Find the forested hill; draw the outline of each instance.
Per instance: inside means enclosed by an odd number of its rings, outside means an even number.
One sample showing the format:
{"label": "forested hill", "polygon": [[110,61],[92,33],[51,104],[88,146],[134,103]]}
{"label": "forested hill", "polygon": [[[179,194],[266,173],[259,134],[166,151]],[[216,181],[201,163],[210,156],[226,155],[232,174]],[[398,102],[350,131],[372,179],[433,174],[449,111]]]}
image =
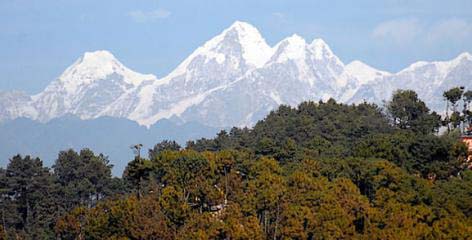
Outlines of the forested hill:
{"label": "forested hill", "polygon": [[[443,94],[450,104],[445,119],[429,110],[413,91],[397,91],[384,109],[372,104],[346,105],[330,100],[326,102],[304,102],[295,108],[282,106],[250,129],[233,128],[228,132],[222,131],[213,139],[203,139],[188,142],[185,148],[172,141],[159,142],[147,155],[141,152],[127,165],[122,178],[112,178],[109,160],[86,149],[78,153],[71,150],[61,152],[51,169],[44,167],[40,159],[18,156],[13,157],[6,169],[0,169],[0,204],[3,222],[0,229],[0,236],[7,238],[42,239],[472,239],[472,171],[468,169],[466,145],[460,141],[460,129],[472,121],[470,106],[472,91],[465,92],[463,88],[455,88]],[[437,134],[441,125],[448,130],[443,134]]]}
{"label": "forested hill", "polygon": [[[458,154],[448,151],[458,144],[458,135],[450,134],[439,137],[435,135],[442,123],[440,116],[433,112],[429,112],[424,103],[420,102],[420,108],[415,110],[414,117],[407,123],[393,123],[392,113],[384,113],[377,105],[365,103],[357,105],[348,105],[336,103],[333,99],[326,102],[306,102],[301,104],[296,108],[282,106],[276,111],[271,112],[264,121],[258,122],[253,129],[232,128],[229,132],[222,131],[213,139],[204,139],[188,142],[187,147],[197,151],[217,151],[227,149],[244,149],[252,152],[257,156],[271,156],[281,163],[287,163],[298,162],[306,158],[316,159],[356,157],[367,158],[379,158],[391,161],[414,174],[425,176],[433,174],[445,179],[460,168],[451,162]],[[412,104],[420,100],[414,94]],[[404,96],[410,92],[403,92]]]}

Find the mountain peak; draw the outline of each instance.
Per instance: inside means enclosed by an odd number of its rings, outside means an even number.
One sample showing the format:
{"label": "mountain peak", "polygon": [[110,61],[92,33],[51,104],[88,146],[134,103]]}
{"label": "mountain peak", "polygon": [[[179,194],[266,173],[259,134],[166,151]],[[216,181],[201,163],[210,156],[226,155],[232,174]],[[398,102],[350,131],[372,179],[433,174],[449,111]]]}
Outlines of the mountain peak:
{"label": "mountain peak", "polygon": [[73,64],[67,68],[59,78],[59,81],[63,83],[68,92],[74,92],[80,84],[89,84],[94,81],[104,79],[108,76],[114,73],[123,76],[124,81],[135,86],[139,85],[142,81],[155,78],[154,75],[139,74],[129,69],[116,59],[113,54],[105,50],[97,50],[99,51],[86,52]]}
{"label": "mountain peak", "polygon": [[[31,97],[20,97],[16,94],[11,96],[0,93],[0,98],[6,99],[0,105],[0,113],[8,112],[10,117],[26,116],[45,121],[67,114],[74,114],[84,119],[108,116],[127,118],[148,126],[161,119],[168,118],[184,122],[202,122],[213,126],[250,125],[281,103],[295,105],[301,101],[323,99],[331,97],[338,98],[344,102],[358,102],[363,99],[379,103],[381,100],[388,99],[392,91],[398,88],[406,88],[418,91],[419,96],[431,100],[435,106],[442,106],[440,97],[436,99],[429,97],[453,83],[457,85],[465,85],[470,82],[471,74],[470,69],[472,57],[470,53],[465,52],[447,61],[419,62],[410,66],[411,73],[391,73],[380,71],[360,61],[354,61],[346,65],[340,61],[323,39],[315,39],[309,42],[297,34],[287,37],[272,47],[267,44],[255,26],[245,22],[236,21],[210,40],[199,47],[168,75],[158,80],[152,75],[139,74],[127,68],[111,53],[105,50],[86,52],[57,79],[50,83],[44,91]],[[30,106],[27,110],[16,111],[22,106]],[[452,72],[451,78],[446,77]]]}
{"label": "mountain peak", "polygon": [[85,52],[72,66],[84,68],[86,67],[89,68],[99,68],[107,64],[110,64],[121,65],[118,60],[117,60],[113,54],[106,50],[96,50],[98,51]]}
{"label": "mountain peak", "polygon": [[310,45],[311,48],[315,54],[315,57],[318,59],[322,59],[326,57],[330,57],[334,56],[334,55],[331,49],[328,45],[323,39],[319,38],[315,39],[314,39]]}
{"label": "mountain peak", "polygon": [[399,73],[403,73],[416,71],[416,69],[429,65],[435,65],[439,73],[438,74],[442,76],[452,69],[460,65],[464,60],[467,61],[472,61],[472,55],[468,52],[463,52],[456,57],[450,60],[442,61],[434,61],[430,62],[426,61],[418,61],[412,64],[398,72]]}
{"label": "mountain peak", "polygon": [[208,41],[200,48],[190,56],[203,54],[210,56],[217,56],[221,53],[222,49],[228,49],[236,46],[241,48],[241,53],[244,61],[247,63],[256,67],[260,67],[265,64],[272,54],[272,49],[266,42],[258,30],[252,25],[248,23],[240,21],[235,21],[229,28],[225,29],[222,33]]}
{"label": "mountain peak", "polygon": [[297,34],[292,34],[291,36],[284,39],[283,42],[289,42],[287,43],[297,45],[304,46],[306,45],[306,40],[299,35]]}
{"label": "mountain peak", "polygon": [[449,61],[439,62],[435,62],[435,63],[438,68],[438,70],[442,76],[445,76],[450,70],[459,66],[465,62],[463,61],[472,61],[472,56],[471,54],[467,52],[464,52],[460,54],[455,58]]}
{"label": "mountain peak", "polygon": [[315,38],[317,39],[314,39],[310,45],[314,46],[323,47],[327,47],[329,48],[327,44],[324,40],[320,38]]}
{"label": "mountain peak", "polygon": [[306,55],[306,49],[307,45],[305,40],[300,36],[296,34],[291,35],[291,36],[284,39],[278,43],[275,47],[275,53],[272,57],[272,61],[280,62],[284,62],[288,60],[304,59]]}
{"label": "mountain peak", "polygon": [[106,59],[110,60],[115,59],[114,55],[110,52],[106,50],[97,50],[95,51],[89,52],[85,52],[83,55],[83,59]]}
{"label": "mountain peak", "polygon": [[472,60],[472,55],[468,52],[464,52],[460,54],[454,59],[459,60],[465,59],[469,60]]}
{"label": "mountain peak", "polygon": [[228,34],[234,30],[237,34],[239,43],[241,44],[242,49],[244,58],[246,62],[256,67],[260,67],[266,63],[272,53],[272,49],[266,42],[257,28],[250,24],[245,22],[240,21],[236,21],[227,29],[223,33],[224,35]]}
{"label": "mountain peak", "polygon": [[254,26],[249,23],[241,21],[236,21],[226,30],[236,30],[242,32],[252,31],[259,32]]}

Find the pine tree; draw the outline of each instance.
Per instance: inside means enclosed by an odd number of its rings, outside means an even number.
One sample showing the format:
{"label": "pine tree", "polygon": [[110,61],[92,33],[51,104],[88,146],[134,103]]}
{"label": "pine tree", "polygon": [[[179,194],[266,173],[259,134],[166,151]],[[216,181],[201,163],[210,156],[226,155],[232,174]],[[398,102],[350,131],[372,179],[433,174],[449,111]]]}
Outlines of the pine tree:
{"label": "pine tree", "polygon": [[61,186],[62,207],[63,206],[65,210],[70,210],[74,207],[79,205],[92,206],[105,197],[113,195],[111,170],[112,166],[104,155],[95,155],[90,149],[83,149],[78,153],[71,149],[69,150],[60,152],[58,158],[53,166],[55,176],[59,185]]}
{"label": "pine tree", "polygon": [[[454,87],[444,92],[443,95],[447,103],[445,124],[447,125],[449,132],[451,129],[451,123],[454,128],[455,128],[459,125],[460,125],[461,120],[460,113],[458,113],[457,108],[457,104],[462,97],[462,96],[464,92],[464,87]],[[452,114],[449,118],[449,103],[451,104],[452,110]]]}
{"label": "pine tree", "polygon": [[55,200],[55,187],[53,177],[48,168],[42,166],[42,161],[38,158],[33,158],[29,156],[23,157],[17,154],[10,161],[5,171],[0,175],[0,186],[2,186],[0,194],[2,198],[0,203],[2,218],[2,224],[6,231],[13,230],[14,234],[22,235],[26,238],[31,239],[37,239],[48,238],[52,236],[52,230],[50,227],[54,223],[56,214],[57,204]]}

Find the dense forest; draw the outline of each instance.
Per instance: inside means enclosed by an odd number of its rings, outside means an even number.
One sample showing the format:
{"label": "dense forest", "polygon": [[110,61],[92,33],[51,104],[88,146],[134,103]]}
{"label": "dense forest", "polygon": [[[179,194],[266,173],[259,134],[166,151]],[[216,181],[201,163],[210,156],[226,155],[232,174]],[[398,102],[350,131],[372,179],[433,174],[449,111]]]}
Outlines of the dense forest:
{"label": "dense forest", "polygon": [[459,138],[472,122],[470,107],[472,92],[458,87],[443,93],[447,104],[444,117],[430,111],[412,90],[399,90],[381,107],[368,103],[353,105],[340,104],[331,99],[325,102],[305,102],[296,107],[281,106],[251,128],[233,128],[228,131],[221,131],[215,138],[190,141],[183,147],[173,141],[161,141],[145,155],[136,144],[136,158],[129,162],[121,178],[113,177],[107,156],[84,149],[79,152],[72,150],[60,152],[54,165],[46,168],[40,159],[28,156],[13,156],[5,169],[0,168],[0,239],[472,239],[472,172],[467,161],[468,148]]}

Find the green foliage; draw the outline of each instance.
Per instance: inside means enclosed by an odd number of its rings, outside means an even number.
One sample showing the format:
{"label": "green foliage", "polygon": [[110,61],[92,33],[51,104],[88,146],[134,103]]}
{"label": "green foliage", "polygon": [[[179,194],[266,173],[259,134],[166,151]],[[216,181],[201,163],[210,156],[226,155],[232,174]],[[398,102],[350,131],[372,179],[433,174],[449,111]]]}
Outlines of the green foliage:
{"label": "green foliage", "polygon": [[215,151],[225,149],[243,149],[251,152],[258,156],[271,156],[282,164],[289,164],[300,161],[306,158],[344,158],[354,156],[368,158],[374,157],[388,160],[404,168],[413,174],[419,174],[424,177],[446,178],[457,173],[462,170],[467,152],[457,141],[455,134],[443,136],[435,135],[440,123],[440,117],[435,112],[431,113],[424,103],[420,100],[415,92],[408,90],[401,90],[396,92],[387,106],[388,115],[383,114],[377,106],[365,103],[357,105],[349,105],[339,104],[332,100],[317,103],[311,102],[302,103],[295,109],[288,106],[282,106],[276,111],[270,113],[264,121],[259,121],[253,129],[240,129],[234,128],[228,133],[223,131],[214,139],[203,139],[188,143],[187,148],[199,151]]}
{"label": "green foliage", "polygon": [[181,148],[181,146],[177,143],[178,142],[165,140],[157,144],[151,149],[149,151],[149,158],[151,159],[161,152],[164,151],[168,150],[169,151],[179,151]]}
{"label": "green foliage", "polygon": [[[88,239],[120,238],[147,239],[155,235],[162,239],[368,239],[469,239],[472,235],[470,196],[472,175],[467,170],[459,177],[434,183],[411,174],[391,162],[383,160],[357,158],[319,161],[304,160],[289,169],[284,168],[275,160],[267,157],[257,158],[235,152],[181,152],[165,152],[158,156],[159,160],[171,163],[182,160],[181,167],[197,166],[195,170],[208,165],[220,166],[203,175],[208,181],[212,181],[212,186],[203,181],[192,181],[186,178],[185,182],[209,196],[213,195],[214,190],[223,189],[225,176],[231,173],[235,174],[229,189],[236,192],[228,196],[226,202],[222,197],[203,200],[209,206],[202,208],[196,201],[201,196],[192,190],[183,191],[182,178],[175,176],[183,172],[170,172],[174,167],[168,165],[161,191],[149,192],[139,199],[133,196],[117,200],[109,200],[90,209],[78,208],[60,219],[56,226],[56,234],[63,238],[78,238],[83,235]],[[193,159],[199,162],[195,165],[186,163],[186,159]],[[198,178],[198,170],[191,171]],[[244,174],[234,169],[247,170]],[[242,157],[250,159],[235,160]]]}
{"label": "green foliage", "polygon": [[64,239],[155,239],[173,239],[174,233],[169,224],[162,211],[158,201],[150,197],[143,198],[139,200],[133,196],[128,198],[112,201],[106,201],[99,204],[95,207],[91,209],[78,208],[58,220],[55,230],[58,237]]}
{"label": "green foliage", "polygon": [[7,235],[12,239],[16,236],[27,239],[39,239],[52,237],[52,227],[54,223],[55,213],[58,203],[54,197],[55,191],[54,179],[48,168],[43,167],[41,160],[37,158],[32,158],[29,156],[24,157],[17,155],[13,157],[5,170],[0,171],[0,194],[1,198],[0,205],[1,217],[3,228]]}
{"label": "green foliage", "polygon": [[103,155],[96,156],[91,150],[84,149],[79,154],[72,150],[65,151],[60,153],[52,171],[42,166],[42,162],[37,158],[14,156],[5,170],[0,169],[0,204],[4,230],[9,238],[34,239],[49,239],[54,237],[53,227],[58,216],[81,205],[91,207],[101,200],[123,190],[119,179],[111,179],[111,166]]}
{"label": "green foliage", "polygon": [[472,90],[467,90],[469,91],[464,92],[463,96],[465,101],[468,103],[472,102]]}
{"label": "green foliage", "polygon": [[373,157],[388,160],[404,168],[410,172],[415,174],[419,174],[424,177],[428,177],[432,174],[439,178],[447,178],[461,170],[467,155],[467,150],[464,144],[457,141],[457,137],[453,135],[450,136],[446,135],[439,137],[432,135],[416,134],[409,132],[398,131],[392,134],[379,134],[370,136],[360,141],[354,149],[354,156],[368,158]]}
{"label": "green foliage", "polygon": [[145,189],[145,186],[149,186],[152,178],[153,167],[151,161],[141,158],[137,156],[133,161],[129,162],[123,174],[123,179],[126,185],[129,190],[136,193],[139,198],[145,191],[149,191],[149,189]]}
{"label": "green foliage", "polygon": [[[459,129],[462,125],[467,128],[472,127],[472,113],[470,110],[470,103],[472,100],[472,90],[465,91],[465,87],[456,87],[444,92],[443,96],[447,103],[446,112],[446,117],[443,122],[443,125],[447,126],[449,132],[451,129]],[[457,108],[460,100],[463,100],[463,107],[462,112]],[[452,107],[452,111],[451,115],[449,115],[449,103]],[[468,128],[468,134],[472,134]],[[461,129],[462,131],[467,129]]]}
{"label": "green foliage", "polygon": [[[253,129],[239,129],[233,128],[230,133],[222,132],[214,139],[201,139],[187,144],[187,148],[199,151],[213,151],[227,149],[241,149],[252,150],[255,154],[274,157],[277,161],[300,161],[306,155],[317,157],[349,156],[357,140],[374,133],[385,133],[393,130],[381,110],[375,105],[365,103],[357,105],[349,105],[339,104],[331,99],[325,103],[303,102],[295,109],[288,106],[280,106],[278,110],[270,113],[265,120],[257,123]],[[222,146],[221,142],[227,143]]]}
{"label": "green foliage", "polygon": [[444,92],[443,95],[443,97],[453,105],[453,108],[455,112],[455,106],[457,102],[461,99],[464,92],[464,88],[462,87],[454,87],[449,90]]}
{"label": "green foliage", "polygon": [[[282,106],[251,128],[233,128],[228,132],[223,130],[213,139],[202,139],[189,142],[183,151],[174,141],[164,141],[155,145],[149,152],[149,159],[138,156],[128,164],[121,179],[111,177],[111,167],[107,158],[86,149],[78,153],[72,150],[61,152],[51,172],[39,159],[15,156],[5,170],[0,168],[0,205],[3,222],[0,226],[0,237],[27,239],[324,239],[472,239],[472,172],[466,169],[467,148],[460,140],[458,130],[442,135],[436,134],[439,116],[429,110],[413,91],[398,91],[387,105],[386,114],[375,105],[365,103],[357,105],[338,104],[332,99],[325,102],[304,102],[296,108]],[[447,94],[450,104],[457,105],[455,89]],[[470,97],[466,92],[464,99],[465,105]],[[445,120],[455,119],[455,112]]]}
{"label": "green foliage", "polygon": [[441,122],[440,116],[433,112],[430,115],[429,110],[424,102],[420,100],[415,92],[411,90],[397,90],[393,95],[391,101],[387,103],[387,109],[390,115],[395,126],[399,127],[401,129],[410,129],[414,131],[414,132],[427,133],[435,132],[439,127]]}
{"label": "green foliage", "polygon": [[65,210],[70,210],[74,207],[80,205],[92,206],[102,199],[113,194],[113,191],[120,189],[111,189],[112,183],[111,169],[112,167],[106,157],[102,155],[95,155],[90,149],[85,149],[78,153],[73,150],[71,150],[60,152],[57,160],[53,167],[56,180],[60,187],[60,198],[62,199],[61,204]]}

